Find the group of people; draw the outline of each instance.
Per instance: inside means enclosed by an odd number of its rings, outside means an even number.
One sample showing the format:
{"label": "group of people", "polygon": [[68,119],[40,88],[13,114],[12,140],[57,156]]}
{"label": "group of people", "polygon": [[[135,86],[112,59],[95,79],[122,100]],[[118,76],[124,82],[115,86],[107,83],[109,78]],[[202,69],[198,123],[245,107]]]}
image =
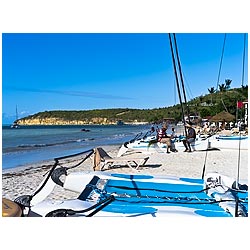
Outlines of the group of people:
{"label": "group of people", "polygon": [[[171,150],[171,151],[176,152],[178,151],[175,148],[175,146],[173,150],[174,143],[173,140],[174,139],[172,135],[168,136],[167,131],[167,126],[165,123],[160,130],[159,128],[157,131],[157,138],[158,142],[159,142],[163,143],[167,145],[167,153],[170,153],[170,148]],[[172,131],[174,130],[173,128]]]}
{"label": "group of people", "polygon": [[[165,124],[163,124],[162,128],[157,130],[157,141],[163,143],[167,145],[167,153],[170,153],[170,151],[174,152],[178,152],[175,147],[175,140],[177,137],[174,127],[173,129],[172,127],[172,131],[170,135],[167,134],[167,125]],[[187,127],[188,131],[187,130],[187,135],[183,141],[184,147],[185,145],[185,151],[183,152],[192,152],[191,148],[191,144],[195,141],[196,137],[196,132],[195,130],[190,123],[186,123],[185,126]]]}
{"label": "group of people", "polygon": [[239,121],[235,123],[231,122],[227,122],[223,121],[225,122],[215,122],[209,123],[211,122],[206,122],[201,126],[200,131],[200,132],[205,134],[214,133],[218,131],[227,130],[236,130],[241,131],[246,129],[247,127],[247,126],[243,121]]}

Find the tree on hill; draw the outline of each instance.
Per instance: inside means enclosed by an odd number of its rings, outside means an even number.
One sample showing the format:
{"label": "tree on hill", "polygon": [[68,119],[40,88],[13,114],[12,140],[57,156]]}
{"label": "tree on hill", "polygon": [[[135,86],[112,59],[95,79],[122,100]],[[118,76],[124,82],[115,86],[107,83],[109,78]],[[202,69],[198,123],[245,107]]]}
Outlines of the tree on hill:
{"label": "tree on hill", "polygon": [[242,83],[241,87],[241,91],[244,96],[248,96],[248,86],[246,83],[245,87]]}
{"label": "tree on hill", "polygon": [[213,87],[209,88],[211,89],[208,88],[209,93],[212,94],[216,92],[215,88]]}
{"label": "tree on hill", "polygon": [[225,79],[225,86],[226,90],[230,89],[230,86],[232,82],[233,81],[229,79]]}
{"label": "tree on hill", "polygon": [[224,83],[222,84],[220,84],[219,87],[219,91],[221,92],[225,92],[226,91],[226,87]]}
{"label": "tree on hill", "polygon": [[220,92],[224,92],[230,89],[230,86],[232,82],[233,81],[229,79],[225,79],[225,83],[224,83],[220,85],[219,84],[219,88]]}

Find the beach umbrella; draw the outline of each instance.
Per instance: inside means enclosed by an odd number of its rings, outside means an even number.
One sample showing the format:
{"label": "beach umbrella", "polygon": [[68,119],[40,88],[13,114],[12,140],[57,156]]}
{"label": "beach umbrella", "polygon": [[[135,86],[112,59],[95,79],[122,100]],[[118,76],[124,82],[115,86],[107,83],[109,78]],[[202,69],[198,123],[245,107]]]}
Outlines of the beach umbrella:
{"label": "beach umbrella", "polygon": [[229,122],[235,120],[235,116],[225,111],[222,111],[211,118],[210,121],[215,122]]}

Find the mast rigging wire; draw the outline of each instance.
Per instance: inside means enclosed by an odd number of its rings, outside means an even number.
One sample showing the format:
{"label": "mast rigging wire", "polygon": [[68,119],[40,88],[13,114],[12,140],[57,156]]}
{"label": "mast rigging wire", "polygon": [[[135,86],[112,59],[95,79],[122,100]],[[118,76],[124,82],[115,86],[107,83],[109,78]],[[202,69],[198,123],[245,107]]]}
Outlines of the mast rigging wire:
{"label": "mast rigging wire", "polygon": [[242,87],[244,83],[244,75],[245,61],[245,54],[246,40],[246,34],[244,34],[244,45],[243,49],[244,47],[243,52],[243,62],[242,66],[243,64],[242,77]]}
{"label": "mast rigging wire", "polygon": [[[239,137],[240,135],[239,141],[238,154],[239,152],[238,157],[238,164],[237,168],[236,185],[236,189],[240,188],[238,186],[239,181],[240,169],[240,157],[241,149],[240,151],[241,145],[241,136],[240,127],[239,129]],[[243,87],[244,80],[244,76],[245,60],[245,55],[246,39],[246,34],[244,34],[244,39],[243,56],[243,60],[242,67],[243,65],[242,74],[242,85]],[[236,205],[236,211],[237,209],[238,205],[237,207]],[[238,110],[238,107],[237,108]],[[238,196],[237,197],[238,199]]]}
{"label": "mast rigging wire", "polygon": [[224,56],[224,52],[226,39],[226,34],[225,32],[223,45],[221,58],[220,63],[218,75],[217,82],[216,91],[218,91],[218,87],[219,83],[221,70],[223,57]]}

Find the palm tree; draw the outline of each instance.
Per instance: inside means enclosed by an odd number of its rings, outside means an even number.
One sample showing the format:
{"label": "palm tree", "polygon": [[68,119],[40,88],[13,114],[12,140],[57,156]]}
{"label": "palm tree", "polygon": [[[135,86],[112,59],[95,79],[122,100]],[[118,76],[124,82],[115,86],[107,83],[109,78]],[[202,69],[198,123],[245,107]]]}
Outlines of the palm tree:
{"label": "palm tree", "polygon": [[227,91],[230,87],[232,80],[228,79],[225,79],[225,87]]}
{"label": "palm tree", "polygon": [[216,91],[214,87],[212,87],[209,89],[208,90],[211,95],[211,104],[213,104],[213,100],[212,99],[213,95]]}
{"label": "palm tree", "polygon": [[219,84],[219,88],[220,92],[225,92],[226,90],[226,85],[225,84],[221,84],[220,86]]}
{"label": "palm tree", "polygon": [[216,92],[216,91],[214,87],[210,87],[212,88],[208,89],[209,93],[212,94]]}
{"label": "palm tree", "polygon": [[245,87],[242,83],[241,87],[243,88],[241,88],[242,92],[242,94],[247,96],[248,92],[248,85],[245,85]]}

